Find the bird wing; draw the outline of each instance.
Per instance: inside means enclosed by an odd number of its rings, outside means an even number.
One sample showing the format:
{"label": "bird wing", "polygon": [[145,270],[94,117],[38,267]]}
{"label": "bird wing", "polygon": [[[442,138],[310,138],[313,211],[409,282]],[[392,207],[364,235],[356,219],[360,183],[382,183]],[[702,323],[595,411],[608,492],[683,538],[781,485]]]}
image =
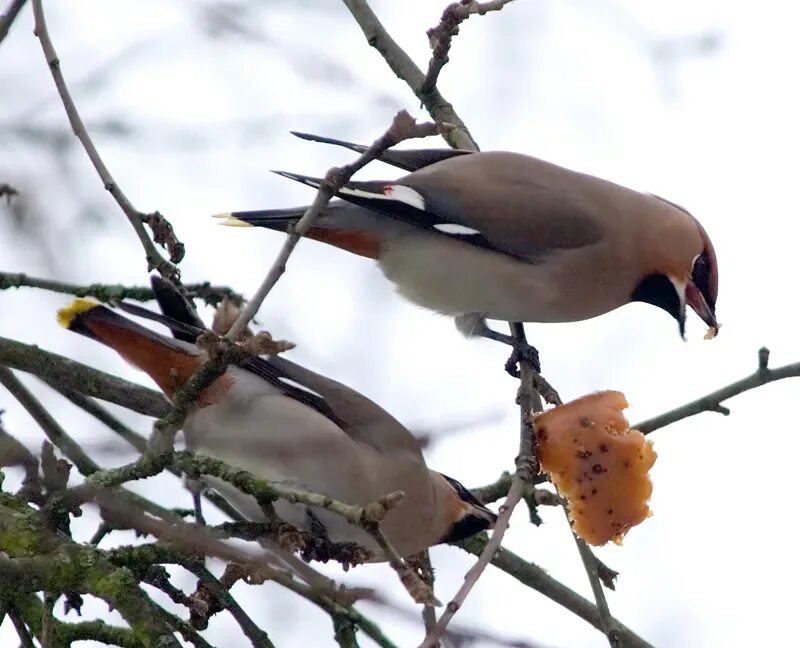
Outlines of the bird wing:
{"label": "bird wing", "polygon": [[[133,315],[157,322],[170,328],[176,338],[192,343],[207,330],[192,306],[171,282],[154,277],[151,281],[159,305],[164,312],[158,313],[125,301],[118,303],[119,308]],[[242,363],[241,367],[261,378],[287,396],[315,410],[338,425],[342,425],[342,420],[324,398],[312,388],[305,387],[273,362],[278,358],[267,358],[254,356]]]}
{"label": "bird wing", "polygon": [[[285,395],[318,412],[333,422],[354,440],[374,448],[380,452],[393,452],[405,449],[422,459],[417,441],[407,429],[378,405],[358,392],[340,383],[313,372],[282,357],[250,357],[242,364],[242,368],[261,378]],[[194,309],[172,283],[155,277],[151,282],[159,304],[164,313],[160,314],[127,302],[121,302],[118,306],[132,314],[158,322],[170,328],[175,335],[192,342],[206,330]]]}
{"label": "bird wing", "polygon": [[350,438],[373,448],[382,454],[405,452],[410,453],[416,460],[423,461],[418,441],[403,425],[377,404],[362,394],[334,380],[313,372],[282,357],[274,357],[270,359],[271,365],[286,377],[304,388],[312,391],[324,399],[333,412],[342,428]]}
{"label": "bird wing", "polygon": [[[395,219],[410,223],[423,230],[534,263],[555,250],[581,248],[599,242],[603,236],[602,217],[604,203],[614,191],[629,191],[610,183],[519,154],[495,152],[459,156],[430,165],[395,181],[348,182],[337,194],[340,198]],[[284,172],[277,173],[316,188],[321,183],[321,179]]]}
{"label": "bird wing", "polygon": [[[409,172],[415,171],[430,165],[447,159],[472,153],[471,151],[456,149],[395,149],[391,148],[378,155],[377,160]],[[324,143],[339,146],[363,154],[369,147],[362,145],[317,135],[292,131],[292,134],[299,138],[307,141]]]}

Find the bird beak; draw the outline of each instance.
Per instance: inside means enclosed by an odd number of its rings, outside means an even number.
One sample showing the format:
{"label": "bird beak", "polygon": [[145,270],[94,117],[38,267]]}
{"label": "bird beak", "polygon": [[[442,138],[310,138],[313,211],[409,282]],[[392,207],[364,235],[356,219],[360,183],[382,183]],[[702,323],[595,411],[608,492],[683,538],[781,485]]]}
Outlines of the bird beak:
{"label": "bird beak", "polygon": [[[693,282],[689,280],[686,285],[685,294],[685,304],[689,306],[709,327],[713,332],[714,336],[718,330],[719,326],[715,314],[709,305],[701,292]],[[684,336],[685,322],[685,306],[683,316],[679,322],[682,337]]]}

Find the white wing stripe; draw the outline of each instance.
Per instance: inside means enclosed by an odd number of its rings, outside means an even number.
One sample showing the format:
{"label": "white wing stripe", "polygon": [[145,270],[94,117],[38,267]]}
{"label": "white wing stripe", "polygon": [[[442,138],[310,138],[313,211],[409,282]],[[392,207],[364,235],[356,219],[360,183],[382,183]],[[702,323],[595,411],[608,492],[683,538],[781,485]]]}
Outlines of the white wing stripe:
{"label": "white wing stripe", "polygon": [[425,210],[425,202],[423,196],[413,189],[402,185],[385,185],[383,193],[378,193],[366,191],[351,187],[345,187],[340,190],[340,194],[358,197],[383,200],[390,200],[400,202],[411,206],[420,210]]}
{"label": "white wing stripe", "polygon": [[444,223],[440,224],[435,224],[434,228],[446,234],[457,235],[479,235],[480,233],[478,230],[458,224],[450,223]]}
{"label": "white wing stripe", "polygon": [[279,376],[278,379],[281,383],[312,395],[324,401],[324,398],[318,393],[293,380],[283,376]]}

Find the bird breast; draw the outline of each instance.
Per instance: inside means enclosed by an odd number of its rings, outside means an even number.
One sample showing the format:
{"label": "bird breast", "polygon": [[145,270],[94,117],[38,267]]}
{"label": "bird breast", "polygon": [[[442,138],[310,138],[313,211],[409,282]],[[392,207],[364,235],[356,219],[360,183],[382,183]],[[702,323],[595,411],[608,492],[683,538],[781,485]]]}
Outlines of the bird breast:
{"label": "bird breast", "polygon": [[618,261],[609,257],[603,242],[589,248],[558,250],[549,253],[533,263],[443,237],[419,236],[405,236],[391,241],[378,261],[385,276],[395,284],[400,294],[415,303],[444,314],[480,313],[492,319],[548,323],[578,321],[602,314],[627,303],[635,284],[632,278],[620,281]]}
{"label": "bird breast", "polygon": [[[282,393],[258,377],[238,369],[234,386],[224,401],[196,411],[187,420],[184,430],[188,447],[193,451],[211,456],[263,478],[329,496],[345,503],[363,505],[395,490],[405,490],[407,498],[384,522],[384,529],[399,551],[417,552],[427,546],[428,535],[439,530],[433,529],[434,505],[429,473],[424,463],[408,459],[407,453],[400,457],[384,456],[371,447],[353,440],[346,432],[325,416]],[[371,537],[336,514],[315,508],[314,513],[326,528],[330,539],[335,542],[356,542],[371,549],[378,549]],[[251,519],[263,519],[263,513],[254,498],[245,495],[221,480],[208,477],[208,482],[230,500],[242,514]],[[301,528],[308,528],[307,508],[280,500],[275,503],[275,510],[284,520]]]}

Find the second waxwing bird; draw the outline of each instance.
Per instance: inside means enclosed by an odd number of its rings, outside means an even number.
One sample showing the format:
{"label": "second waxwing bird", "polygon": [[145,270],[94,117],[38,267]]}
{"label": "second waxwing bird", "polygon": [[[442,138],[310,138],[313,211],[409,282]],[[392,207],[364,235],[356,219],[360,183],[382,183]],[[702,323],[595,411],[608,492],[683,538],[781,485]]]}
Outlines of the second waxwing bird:
{"label": "second waxwing bird", "polygon": [[[406,494],[400,504],[388,512],[381,526],[390,542],[403,557],[437,544],[461,539],[493,526],[497,517],[456,480],[428,469],[416,440],[406,428],[371,400],[350,388],[279,357],[254,357],[241,366],[230,366],[225,373],[201,393],[183,428],[188,447],[264,478],[322,494],[349,504],[364,505],[399,489]],[[184,339],[166,337],[90,300],[78,299],[58,313],[59,322],[65,327],[103,343],[149,375],[169,399],[207,357],[203,351],[186,339],[194,339],[204,330],[153,312],[148,316],[169,326]],[[372,536],[326,509],[278,500],[273,505],[278,516],[299,528],[318,530],[320,523],[331,543],[354,542],[367,549],[374,560],[386,559]],[[256,500],[223,481],[206,476],[206,480],[250,520],[265,518]]]}
{"label": "second waxwing bird", "polygon": [[[487,328],[486,319],[550,323],[580,321],[606,313],[631,302],[641,301],[660,307],[676,319],[683,337],[687,304],[716,334],[718,327],[715,312],[718,288],[718,270],[715,250],[704,228],[688,211],[663,199],[518,153],[389,149],[380,160],[411,172],[396,180],[348,182],[304,236],[377,260],[384,275],[397,285],[399,293],[415,303],[453,317],[464,335],[489,337],[515,346],[513,338]],[[252,225],[285,232],[306,211],[304,207],[221,213],[229,225]],[[364,146],[298,133],[304,139],[341,145],[362,152]],[[317,188],[321,179],[278,171],[280,175]]]}

